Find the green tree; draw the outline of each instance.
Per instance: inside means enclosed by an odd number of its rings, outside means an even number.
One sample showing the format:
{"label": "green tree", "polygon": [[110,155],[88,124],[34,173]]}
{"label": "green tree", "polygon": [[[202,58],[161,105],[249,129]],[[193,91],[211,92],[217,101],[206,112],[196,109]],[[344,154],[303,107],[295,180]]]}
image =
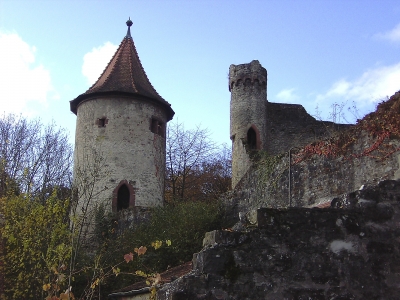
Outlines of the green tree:
{"label": "green tree", "polygon": [[70,232],[68,227],[69,201],[60,201],[55,192],[43,203],[31,198],[26,194],[6,196],[0,199],[0,212],[4,218],[4,225],[0,228],[1,235],[5,240],[5,294],[7,299],[44,299],[47,295],[45,286],[52,287],[52,291],[57,293],[59,288],[65,288],[67,283],[62,273],[67,267],[71,253],[70,238]]}

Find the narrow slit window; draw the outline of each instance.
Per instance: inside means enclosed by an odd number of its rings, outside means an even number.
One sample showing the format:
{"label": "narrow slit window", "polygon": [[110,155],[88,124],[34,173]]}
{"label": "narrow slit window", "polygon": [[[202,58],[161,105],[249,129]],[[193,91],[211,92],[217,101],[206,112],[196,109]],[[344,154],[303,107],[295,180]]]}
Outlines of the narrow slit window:
{"label": "narrow slit window", "polygon": [[258,149],[257,148],[257,135],[254,129],[252,128],[250,128],[247,133],[247,143],[249,147],[249,149],[254,150]]}

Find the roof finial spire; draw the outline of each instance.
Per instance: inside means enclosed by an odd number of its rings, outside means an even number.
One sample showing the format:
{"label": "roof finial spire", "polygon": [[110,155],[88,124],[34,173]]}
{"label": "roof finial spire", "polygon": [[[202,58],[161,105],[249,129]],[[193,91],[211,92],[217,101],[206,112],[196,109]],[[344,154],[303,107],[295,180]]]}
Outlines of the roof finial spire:
{"label": "roof finial spire", "polygon": [[131,27],[133,23],[130,19],[130,16],[129,19],[126,23],[126,24],[128,27],[127,33],[126,37],[131,38],[130,27]]}

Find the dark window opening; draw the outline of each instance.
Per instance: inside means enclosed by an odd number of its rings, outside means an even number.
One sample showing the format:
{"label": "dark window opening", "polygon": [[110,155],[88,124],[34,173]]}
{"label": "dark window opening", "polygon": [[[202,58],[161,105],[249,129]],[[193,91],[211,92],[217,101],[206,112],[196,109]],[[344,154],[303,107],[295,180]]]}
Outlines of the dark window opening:
{"label": "dark window opening", "polygon": [[129,208],[130,197],[130,193],[128,188],[124,183],[119,189],[117,195],[117,211],[118,211]]}
{"label": "dark window opening", "polygon": [[256,150],[257,148],[257,136],[255,130],[252,128],[250,128],[247,133],[247,143],[248,145],[250,150]]}
{"label": "dark window opening", "polygon": [[163,137],[165,136],[165,128],[164,123],[158,120],[153,118],[151,122],[151,132],[152,132],[159,135]]}
{"label": "dark window opening", "polygon": [[98,127],[106,127],[107,122],[108,124],[108,119],[104,117],[103,118],[99,118],[97,121],[97,123]]}

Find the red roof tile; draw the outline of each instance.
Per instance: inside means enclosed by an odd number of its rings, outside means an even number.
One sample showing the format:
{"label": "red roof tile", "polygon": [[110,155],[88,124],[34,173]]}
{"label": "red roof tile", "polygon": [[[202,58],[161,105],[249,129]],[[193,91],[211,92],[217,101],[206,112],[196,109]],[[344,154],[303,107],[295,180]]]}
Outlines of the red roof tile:
{"label": "red roof tile", "polygon": [[123,39],[116,52],[99,78],[87,91],[70,102],[71,111],[76,114],[77,108],[81,102],[93,96],[97,96],[115,94],[138,95],[143,96],[164,106],[167,111],[168,118],[171,119],[174,113],[169,103],[160,96],[149,81],[141,63],[128,27],[128,33]]}
{"label": "red roof tile", "polygon": [[320,203],[317,205],[312,207],[321,208],[330,208],[331,206],[331,201],[329,201],[327,202]]}
{"label": "red roof tile", "polygon": [[188,273],[192,270],[192,262],[190,261],[176,267],[171,268],[167,270],[160,274],[162,283],[168,283]]}

